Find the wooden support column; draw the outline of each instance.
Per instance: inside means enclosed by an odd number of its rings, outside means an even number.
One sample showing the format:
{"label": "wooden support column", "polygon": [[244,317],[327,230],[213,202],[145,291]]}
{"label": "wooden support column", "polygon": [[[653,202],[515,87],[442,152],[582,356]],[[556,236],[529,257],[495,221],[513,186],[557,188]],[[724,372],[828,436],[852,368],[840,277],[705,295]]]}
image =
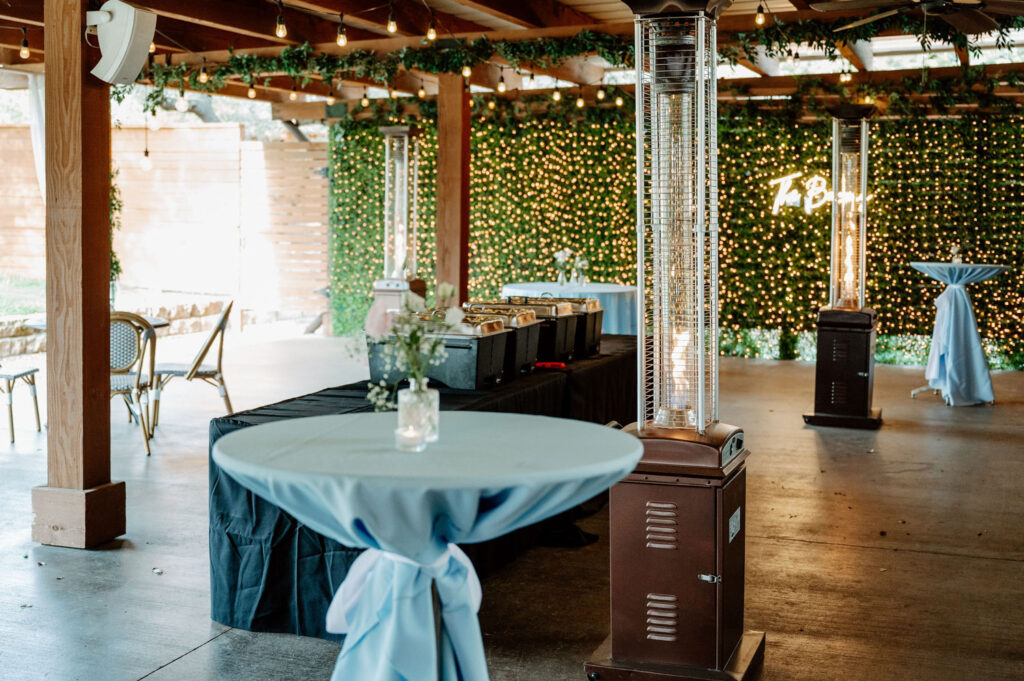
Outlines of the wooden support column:
{"label": "wooden support column", "polygon": [[110,114],[108,86],[89,73],[100,53],[83,42],[86,0],[46,0],[44,8],[46,39],[46,255],[48,468],[47,485],[32,489],[33,540],[45,544],[81,548],[99,545],[125,533],[125,483],[110,481],[109,302],[109,268]]}
{"label": "wooden support column", "polygon": [[441,74],[438,79],[437,113],[438,125],[437,192],[437,228],[436,243],[437,265],[437,284],[448,282],[457,288],[460,303],[468,300],[469,206],[470,139],[470,94],[465,90],[464,79],[459,75]]}

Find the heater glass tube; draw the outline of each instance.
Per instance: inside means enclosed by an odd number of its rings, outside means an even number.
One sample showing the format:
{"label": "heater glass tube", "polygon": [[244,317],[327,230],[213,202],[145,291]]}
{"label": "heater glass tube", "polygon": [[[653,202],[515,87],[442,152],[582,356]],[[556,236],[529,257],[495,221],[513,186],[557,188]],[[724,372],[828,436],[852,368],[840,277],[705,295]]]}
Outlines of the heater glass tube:
{"label": "heater glass tube", "polygon": [[864,304],[864,268],[865,256],[864,229],[866,222],[865,205],[866,123],[837,119],[834,124],[833,193],[833,227],[831,304],[833,308],[860,309]]}
{"label": "heater glass tube", "polygon": [[408,254],[410,241],[409,236],[409,135],[387,135],[385,139],[386,147],[385,170],[385,204],[384,208],[385,222],[385,278],[405,280],[407,276]]}
{"label": "heater glass tube", "polygon": [[638,71],[638,120],[643,122],[638,131],[638,279],[643,292],[641,304],[644,326],[641,359],[641,428],[653,427],[702,430],[717,418],[718,311],[717,306],[717,149],[714,22],[701,15],[638,19],[637,37]]}

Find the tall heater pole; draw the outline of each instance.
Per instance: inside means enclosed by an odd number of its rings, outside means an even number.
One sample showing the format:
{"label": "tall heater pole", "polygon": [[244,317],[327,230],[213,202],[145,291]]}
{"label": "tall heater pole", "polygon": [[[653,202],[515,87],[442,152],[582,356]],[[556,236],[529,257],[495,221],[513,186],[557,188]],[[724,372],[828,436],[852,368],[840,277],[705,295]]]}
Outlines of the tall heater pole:
{"label": "tall heater pole", "polygon": [[639,422],[626,428],[643,441],[644,455],[635,472],[610,490],[611,635],[584,666],[590,681],[750,680],[755,677],[763,661],[765,635],[743,630],[747,450],[742,429],[718,421],[718,252],[716,18],[728,4],[626,0],[636,15],[637,109],[637,212],[639,314]]}

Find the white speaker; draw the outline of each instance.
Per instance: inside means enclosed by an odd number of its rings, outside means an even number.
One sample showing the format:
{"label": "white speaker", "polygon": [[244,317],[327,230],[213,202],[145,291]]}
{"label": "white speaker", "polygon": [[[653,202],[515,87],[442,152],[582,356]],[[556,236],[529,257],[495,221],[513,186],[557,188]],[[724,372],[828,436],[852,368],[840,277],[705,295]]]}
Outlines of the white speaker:
{"label": "white speaker", "polygon": [[154,13],[140,9],[119,0],[107,0],[98,11],[87,12],[86,24],[95,27],[102,57],[92,71],[93,75],[106,82],[114,84],[129,84],[135,82],[147,60],[149,47],[154,37],[157,17]]}

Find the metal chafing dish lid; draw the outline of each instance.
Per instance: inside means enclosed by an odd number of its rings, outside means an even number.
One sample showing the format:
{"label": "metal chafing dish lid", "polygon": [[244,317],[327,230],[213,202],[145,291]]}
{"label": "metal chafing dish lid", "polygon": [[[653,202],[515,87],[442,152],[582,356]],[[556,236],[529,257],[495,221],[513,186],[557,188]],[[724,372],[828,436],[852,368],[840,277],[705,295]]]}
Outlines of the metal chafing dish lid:
{"label": "metal chafing dish lid", "polygon": [[[482,316],[467,314],[461,322],[448,329],[441,331],[439,335],[446,336],[485,336],[505,331],[505,326],[503,320],[492,316]],[[447,310],[443,308],[436,308],[419,314],[422,319],[438,321],[443,321]]]}
{"label": "metal chafing dish lid", "polygon": [[537,317],[545,318],[569,316],[573,314],[572,304],[546,300],[542,302],[515,302],[523,299],[510,299],[506,301],[479,301],[465,304],[468,310],[475,310],[479,307],[509,309],[516,309],[527,308],[532,309]]}
{"label": "metal chafing dish lid", "polygon": [[475,316],[483,316],[501,318],[506,328],[519,328],[529,326],[538,322],[536,312],[531,308],[511,308],[491,307],[481,304],[465,303],[464,308]]}
{"label": "metal chafing dish lid", "polygon": [[597,298],[581,297],[544,297],[510,297],[509,302],[517,302],[521,300],[531,304],[538,302],[546,302],[550,301],[560,303],[567,303],[571,305],[574,312],[595,312],[601,310],[600,302]]}

